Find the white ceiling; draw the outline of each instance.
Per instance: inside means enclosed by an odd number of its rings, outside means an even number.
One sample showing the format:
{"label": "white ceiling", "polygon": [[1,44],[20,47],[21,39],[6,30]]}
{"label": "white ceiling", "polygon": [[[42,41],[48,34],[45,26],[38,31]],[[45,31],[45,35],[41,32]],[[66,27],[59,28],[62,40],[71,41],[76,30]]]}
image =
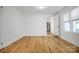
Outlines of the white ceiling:
{"label": "white ceiling", "polygon": [[64,6],[48,6],[44,9],[41,10],[36,8],[36,6],[18,6],[14,7],[16,8],[20,11],[25,14],[53,14],[60,11],[60,10],[64,8]]}

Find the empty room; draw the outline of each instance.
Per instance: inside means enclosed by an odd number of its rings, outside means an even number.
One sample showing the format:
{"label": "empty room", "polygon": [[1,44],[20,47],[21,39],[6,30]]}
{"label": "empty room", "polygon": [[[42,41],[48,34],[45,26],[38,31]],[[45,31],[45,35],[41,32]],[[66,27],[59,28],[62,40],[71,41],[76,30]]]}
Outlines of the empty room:
{"label": "empty room", "polygon": [[79,7],[77,6],[0,6],[0,53],[78,53],[79,51]]}

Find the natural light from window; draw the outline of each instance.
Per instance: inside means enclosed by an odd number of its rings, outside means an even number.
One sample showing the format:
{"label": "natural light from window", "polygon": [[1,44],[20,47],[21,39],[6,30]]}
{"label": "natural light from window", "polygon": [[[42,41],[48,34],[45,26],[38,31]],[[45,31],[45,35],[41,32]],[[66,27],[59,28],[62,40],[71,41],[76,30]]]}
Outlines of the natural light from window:
{"label": "natural light from window", "polygon": [[79,33],[79,7],[77,7],[75,8],[69,12],[65,13],[63,17],[64,21],[64,25],[63,28],[64,26],[64,31],[72,32]]}

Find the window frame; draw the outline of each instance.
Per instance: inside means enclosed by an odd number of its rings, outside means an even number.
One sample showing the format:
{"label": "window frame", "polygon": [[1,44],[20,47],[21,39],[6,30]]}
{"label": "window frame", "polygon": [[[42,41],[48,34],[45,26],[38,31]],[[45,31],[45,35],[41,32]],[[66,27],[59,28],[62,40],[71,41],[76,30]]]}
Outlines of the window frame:
{"label": "window frame", "polygon": [[[69,22],[70,24],[70,31],[63,30],[66,32],[74,32],[74,30],[72,29],[74,29],[73,25],[74,27],[73,22],[79,20],[79,18],[73,18],[75,19],[71,18],[72,13],[71,12],[75,11],[73,10],[77,8],[75,8],[70,11],[63,14],[65,15],[66,14],[69,14],[69,21],[65,21],[63,22],[65,23]],[[64,16],[63,15],[63,20],[64,20]],[[75,33],[79,33],[79,32],[75,32]],[[78,8],[79,8],[79,7],[78,6]],[[64,25],[64,26],[65,26],[66,25]]]}
{"label": "window frame", "polygon": [[[64,15],[66,14],[69,14],[69,21],[64,21],[64,24],[66,23],[69,22],[70,24],[69,26],[70,28],[69,28],[70,30],[69,31],[67,31],[64,29],[64,31],[66,31],[66,32],[71,32],[71,21],[70,18],[71,18],[70,12],[65,13]],[[63,16],[64,19],[64,16]],[[65,25],[64,25],[65,26]]]}
{"label": "window frame", "polygon": [[[74,21],[78,21],[79,19],[79,18],[72,20],[72,25],[73,23]],[[73,27],[72,32],[74,32],[74,25],[71,26]],[[75,33],[79,33],[79,32],[75,32]]]}

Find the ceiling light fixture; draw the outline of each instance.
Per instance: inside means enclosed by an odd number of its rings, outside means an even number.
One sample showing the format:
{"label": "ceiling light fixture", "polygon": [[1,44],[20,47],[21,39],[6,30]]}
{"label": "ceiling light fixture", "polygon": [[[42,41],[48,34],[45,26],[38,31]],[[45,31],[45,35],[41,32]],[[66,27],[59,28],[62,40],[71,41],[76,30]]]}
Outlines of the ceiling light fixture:
{"label": "ceiling light fixture", "polygon": [[43,6],[37,6],[37,9],[45,9],[47,7]]}

